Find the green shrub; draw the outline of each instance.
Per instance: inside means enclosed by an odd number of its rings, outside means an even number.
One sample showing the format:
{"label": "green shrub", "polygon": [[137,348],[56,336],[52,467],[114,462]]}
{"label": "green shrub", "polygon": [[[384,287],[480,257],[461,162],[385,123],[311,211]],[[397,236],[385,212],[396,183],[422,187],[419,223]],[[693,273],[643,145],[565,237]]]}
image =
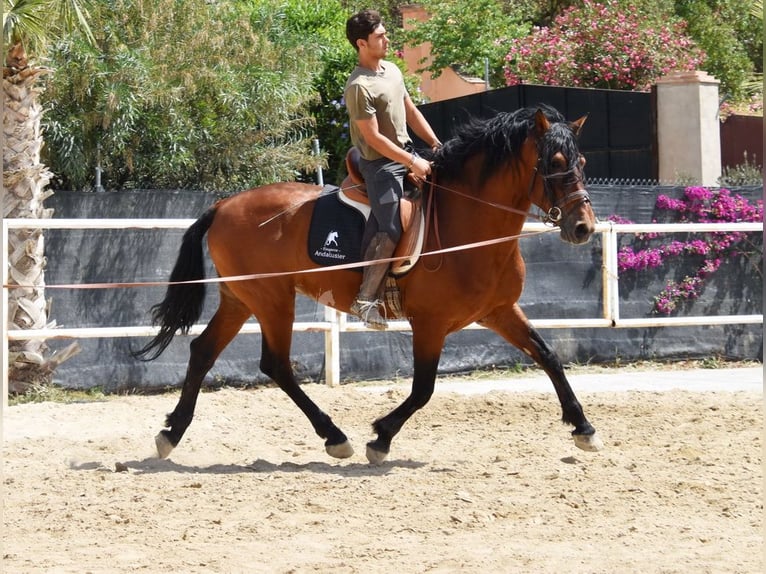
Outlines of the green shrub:
{"label": "green shrub", "polygon": [[752,156],[752,162],[748,160],[747,152],[744,152],[743,163],[729,167],[724,167],[719,183],[723,187],[733,187],[753,185],[763,185],[763,177],[762,166],[757,165],[755,155]]}
{"label": "green shrub", "polygon": [[312,82],[319,68],[317,54],[285,26],[278,14],[262,9],[263,3],[211,3],[204,0],[119,0],[94,4],[90,15],[98,44],[95,50],[74,36],[57,45],[50,54],[51,66],[57,71],[49,81],[44,97],[48,110],[44,117],[47,163],[57,176],[55,185],[75,189],[89,188],[99,152],[105,188],[197,188],[230,192],[273,181],[294,179],[299,171],[312,169],[315,163],[310,150],[314,129],[309,107],[314,98]]}

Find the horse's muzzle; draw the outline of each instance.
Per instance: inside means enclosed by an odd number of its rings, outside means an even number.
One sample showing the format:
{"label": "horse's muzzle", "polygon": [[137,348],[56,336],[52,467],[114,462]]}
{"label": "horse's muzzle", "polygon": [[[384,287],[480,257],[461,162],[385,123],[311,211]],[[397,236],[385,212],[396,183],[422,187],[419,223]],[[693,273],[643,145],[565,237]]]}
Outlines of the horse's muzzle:
{"label": "horse's muzzle", "polygon": [[559,225],[561,231],[560,236],[562,240],[572,244],[579,245],[588,242],[595,231],[595,225],[596,219],[591,207],[589,199],[586,194],[575,207],[573,206],[566,212]]}

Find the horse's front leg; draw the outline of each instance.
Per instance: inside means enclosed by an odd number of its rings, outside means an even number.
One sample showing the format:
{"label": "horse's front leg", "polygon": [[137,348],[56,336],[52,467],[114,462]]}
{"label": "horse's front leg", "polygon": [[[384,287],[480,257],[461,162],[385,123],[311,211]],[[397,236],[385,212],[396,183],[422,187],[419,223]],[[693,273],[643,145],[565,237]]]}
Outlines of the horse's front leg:
{"label": "horse's front leg", "polygon": [[392,439],[412,415],[427,404],[433,394],[437,370],[445,336],[444,334],[435,335],[432,330],[419,329],[414,323],[412,326],[413,338],[414,371],[411,392],[405,401],[388,414],[376,420],[373,424],[373,429],[377,434],[377,438],[367,444],[366,454],[369,462],[373,464],[380,464],[384,462],[389,452]]}
{"label": "horse's front leg", "polygon": [[567,379],[560,361],[555,353],[546,343],[540,335],[530,324],[518,304],[513,305],[495,310],[492,314],[479,321],[480,324],[496,332],[535,361],[547,373],[553,384],[562,408],[562,421],[575,427],[572,434],[576,446],[587,451],[599,451],[603,445],[594,428],[588,420]]}

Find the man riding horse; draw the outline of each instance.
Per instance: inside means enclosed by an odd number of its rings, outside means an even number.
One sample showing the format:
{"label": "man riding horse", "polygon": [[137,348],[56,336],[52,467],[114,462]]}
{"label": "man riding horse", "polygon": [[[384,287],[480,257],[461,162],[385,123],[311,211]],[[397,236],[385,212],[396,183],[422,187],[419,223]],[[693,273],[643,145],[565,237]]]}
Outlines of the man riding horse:
{"label": "man riding horse", "polygon": [[[362,259],[368,262],[391,257],[402,233],[399,212],[399,203],[403,193],[403,178],[409,170],[417,180],[424,180],[431,172],[431,163],[415,154],[407,130],[408,125],[423,140],[435,148],[441,145],[428,122],[412,101],[406,89],[400,70],[391,62],[384,60],[389,46],[389,41],[379,13],[372,10],[364,10],[349,18],[346,25],[346,36],[358,53],[358,63],[348,79],[344,94],[349,117],[351,141],[361,154],[359,165],[366,184],[372,213],[365,228],[362,247]],[[362,284],[350,311],[363,319],[366,327],[381,330],[387,327],[386,319],[380,314],[379,292],[389,267],[388,261],[364,266]]]}

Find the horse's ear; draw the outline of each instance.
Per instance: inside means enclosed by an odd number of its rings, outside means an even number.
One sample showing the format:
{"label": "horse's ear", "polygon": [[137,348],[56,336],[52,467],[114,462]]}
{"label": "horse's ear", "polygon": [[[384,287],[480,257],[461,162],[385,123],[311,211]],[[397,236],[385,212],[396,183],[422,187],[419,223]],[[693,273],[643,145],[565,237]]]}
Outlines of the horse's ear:
{"label": "horse's ear", "polygon": [[570,126],[575,135],[578,136],[586,120],[587,120],[588,114],[587,114],[572,122],[571,122]]}
{"label": "horse's ear", "polygon": [[537,109],[535,116],[535,134],[538,139],[543,137],[542,136],[546,133],[550,127],[550,123],[544,113],[541,109]]}

